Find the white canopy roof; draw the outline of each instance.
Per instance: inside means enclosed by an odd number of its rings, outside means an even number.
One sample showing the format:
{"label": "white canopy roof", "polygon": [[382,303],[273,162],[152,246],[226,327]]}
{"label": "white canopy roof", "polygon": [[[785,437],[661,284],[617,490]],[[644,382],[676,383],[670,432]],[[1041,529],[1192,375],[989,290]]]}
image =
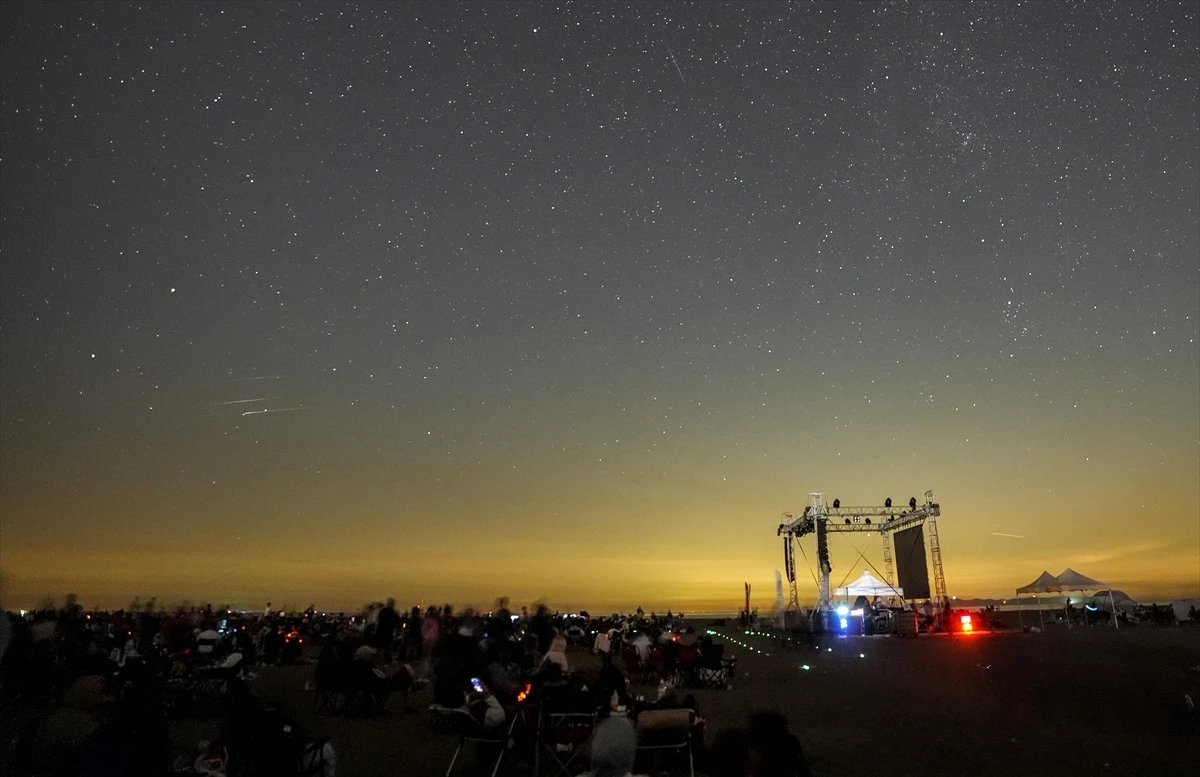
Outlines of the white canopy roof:
{"label": "white canopy roof", "polygon": [[903,590],[878,579],[871,575],[869,571],[865,571],[861,577],[844,587],[837,588],[835,594],[839,596],[866,596],[870,597],[877,596],[898,596],[903,597]]}
{"label": "white canopy roof", "polygon": [[1036,580],[1029,584],[1016,589],[1016,593],[1040,593],[1055,592],[1059,591],[1057,579],[1047,571],[1044,571]]}
{"label": "white canopy roof", "polygon": [[1068,568],[1058,576],[1050,576],[1048,572],[1043,572],[1034,582],[1016,589],[1017,593],[1056,593],[1080,591],[1096,591],[1110,588],[1107,584],[1088,577],[1077,572],[1072,569]]}

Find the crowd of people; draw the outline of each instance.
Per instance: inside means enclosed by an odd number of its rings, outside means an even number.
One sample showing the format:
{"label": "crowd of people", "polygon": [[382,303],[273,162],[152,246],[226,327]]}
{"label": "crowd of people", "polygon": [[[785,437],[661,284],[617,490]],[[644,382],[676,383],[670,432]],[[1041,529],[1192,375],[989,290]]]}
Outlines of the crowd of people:
{"label": "crowd of people", "polygon": [[[587,613],[554,614],[544,607],[511,611],[502,600],[490,613],[457,612],[451,605],[398,609],[393,600],[367,605],[359,613],[285,612],[268,607],[254,613],[202,606],[163,612],[151,606],[110,612],[85,612],[72,597],[63,608],[0,616],[0,695],[32,712],[4,754],[36,774],[164,774],[170,772],[231,773],[234,761],[245,774],[275,773],[281,760],[317,764],[314,774],[331,774],[336,757],[329,742],[307,742],[302,728],[277,705],[261,702],[251,690],[255,673],[270,664],[311,663],[310,691],[340,691],[352,686],[360,706],[341,710],[350,713],[377,714],[388,695],[430,689],[420,702],[434,709],[467,712],[481,731],[506,729],[521,711],[533,708],[590,710],[605,720],[606,731],[624,730],[639,713],[657,710],[689,710],[695,723],[692,747],[703,760],[705,721],[693,694],[685,693],[686,676],[672,670],[679,650],[720,658],[722,645],[688,627],[681,615],[645,613],[592,617]],[[761,723],[718,738],[710,762],[725,775],[767,774],[753,765],[768,763],[754,732]],[[222,737],[189,754],[172,753],[168,726],[172,715],[191,715],[223,718]],[[597,774],[631,769],[627,732],[607,738],[598,731],[590,751]],[[583,652],[599,655],[582,674],[571,663]],[[518,747],[507,757],[516,768],[533,753]],[[651,676],[630,671],[630,661],[645,667]]]}

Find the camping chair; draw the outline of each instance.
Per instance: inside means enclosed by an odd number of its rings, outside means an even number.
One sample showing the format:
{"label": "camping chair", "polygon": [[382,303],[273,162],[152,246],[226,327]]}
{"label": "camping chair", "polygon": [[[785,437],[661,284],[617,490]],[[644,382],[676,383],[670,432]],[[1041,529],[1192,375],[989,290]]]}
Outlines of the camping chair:
{"label": "camping chair", "polygon": [[437,731],[456,738],[456,747],[445,775],[449,777],[461,751],[469,742],[481,747],[495,747],[496,753],[495,760],[490,773],[491,777],[495,776],[504,757],[516,717],[511,718],[508,723],[489,729],[482,726],[466,708],[450,708],[434,705],[429,708],[432,714],[432,725]]}
{"label": "camping chair", "polygon": [[543,750],[549,755],[549,762],[557,766],[554,775],[560,773],[570,777],[578,771],[572,765],[576,758],[585,750],[593,735],[597,720],[595,711],[576,711],[554,710],[543,707],[538,727],[538,737],[539,747],[535,754],[534,771],[535,777],[540,775],[541,754]]}
{"label": "camping chair", "polygon": [[643,671],[643,666],[636,646],[626,643],[621,646],[621,657],[625,672],[629,675],[630,679],[640,684]]}
{"label": "camping chair", "polygon": [[692,752],[692,730],[695,723],[695,712],[689,709],[672,709],[670,710],[649,710],[639,714],[636,725],[638,753],[649,752],[657,761],[657,755],[663,751],[687,751],[689,777],[694,777],[694,764]]}
{"label": "camping chair", "polygon": [[36,716],[31,718],[17,728],[15,735],[5,745],[3,751],[0,751],[0,774],[4,777],[18,777],[32,773],[33,746],[42,720]]}
{"label": "camping chair", "polygon": [[677,651],[674,684],[678,686],[683,686],[692,682],[696,670],[695,666],[699,650],[695,644],[687,645],[679,644]]}
{"label": "camping chair", "polygon": [[663,649],[658,646],[654,646],[649,649],[648,659],[643,670],[643,680],[648,680],[654,678],[665,681],[667,677],[667,664]]}
{"label": "camping chair", "polygon": [[335,661],[327,661],[319,659],[315,669],[314,707],[313,712],[317,715],[338,715],[343,711],[346,702],[345,693],[346,681],[343,670]]}
{"label": "camping chair", "polygon": [[377,675],[372,665],[364,661],[355,661],[348,669],[349,673],[343,691],[345,698],[344,711],[351,714],[369,715],[386,710],[388,697],[391,691],[387,683]]}
{"label": "camping chair", "polygon": [[327,777],[333,775],[336,770],[336,754],[328,738],[308,743],[298,755],[295,771],[296,777]]}
{"label": "camping chair", "polygon": [[727,688],[732,681],[736,659],[724,659],[725,644],[715,644],[706,652],[700,653],[696,668],[696,675],[698,683],[703,687],[716,688]]}

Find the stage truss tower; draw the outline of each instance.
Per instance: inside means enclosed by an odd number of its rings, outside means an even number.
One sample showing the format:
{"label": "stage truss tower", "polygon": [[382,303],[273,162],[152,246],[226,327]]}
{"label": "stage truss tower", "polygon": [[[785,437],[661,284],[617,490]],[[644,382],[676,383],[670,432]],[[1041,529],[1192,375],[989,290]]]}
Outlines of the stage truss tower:
{"label": "stage truss tower", "polygon": [[846,533],[879,532],[882,537],[887,583],[895,585],[892,557],[891,533],[897,531],[928,523],[930,549],[935,592],[939,604],[946,605],[947,597],[936,519],[940,514],[940,505],[934,501],[933,491],[926,491],[924,504],[918,504],[914,496],[907,506],[894,507],[889,502],[882,506],[842,506],[835,499],[835,506],[826,506],[824,493],[809,493],[809,505],[798,515],[794,512],[784,512],[777,533],[784,541],[785,567],[790,588],[788,612],[800,612],[795,572],[794,544],[809,533],[817,536],[817,557],[819,570],[817,610],[826,611],[831,607],[830,575],[832,568],[829,558],[827,539],[828,533]]}

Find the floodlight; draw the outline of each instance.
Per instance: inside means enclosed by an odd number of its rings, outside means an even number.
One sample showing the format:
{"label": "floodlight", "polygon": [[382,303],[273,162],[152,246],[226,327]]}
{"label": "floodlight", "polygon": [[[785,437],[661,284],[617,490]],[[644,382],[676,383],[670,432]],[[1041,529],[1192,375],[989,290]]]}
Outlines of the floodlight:
{"label": "floodlight", "polygon": [[885,499],[885,507],[886,507],[890,508],[892,505],[892,501],[890,497],[889,497]]}
{"label": "floodlight", "polygon": [[910,508],[914,510],[915,510],[916,506],[916,501],[915,497],[911,497],[909,503]]}
{"label": "floodlight", "polygon": [[836,498],[833,501],[833,507],[836,509],[840,507],[840,499]]}

